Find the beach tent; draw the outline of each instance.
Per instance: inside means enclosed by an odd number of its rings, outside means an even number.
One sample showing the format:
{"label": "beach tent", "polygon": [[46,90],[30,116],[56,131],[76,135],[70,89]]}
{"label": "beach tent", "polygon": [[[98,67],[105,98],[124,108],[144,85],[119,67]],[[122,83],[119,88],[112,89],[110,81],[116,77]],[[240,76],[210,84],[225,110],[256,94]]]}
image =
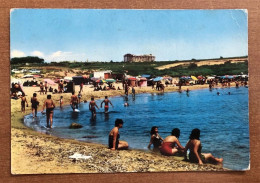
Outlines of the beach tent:
{"label": "beach tent", "polygon": [[68,81],[72,81],[74,79],[71,77],[67,76],[63,78],[65,79],[64,80]]}
{"label": "beach tent", "polygon": [[138,82],[135,80],[138,80],[134,77],[128,77],[127,80],[128,85],[131,86],[136,86],[136,82]]}
{"label": "beach tent", "polygon": [[140,79],[139,77],[138,86],[143,87],[143,86],[147,86],[147,79],[145,77],[141,77]]}
{"label": "beach tent", "polygon": [[44,79],[44,82],[46,82],[51,85],[55,85],[55,82],[53,80],[49,79]]}

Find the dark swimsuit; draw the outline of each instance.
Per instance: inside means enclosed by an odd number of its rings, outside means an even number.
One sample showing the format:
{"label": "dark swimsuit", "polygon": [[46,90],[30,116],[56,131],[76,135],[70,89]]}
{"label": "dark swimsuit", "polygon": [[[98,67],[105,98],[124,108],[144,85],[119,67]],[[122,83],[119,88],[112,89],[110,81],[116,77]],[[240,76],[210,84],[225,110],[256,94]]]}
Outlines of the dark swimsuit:
{"label": "dark swimsuit", "polygon": [[38,103],[39,102],[33,99],[31,99],[32,107],[32,108],[37,109]]}
{"label": "dark swimsuit", "polygon": [[[110,135],[109,136],[108,143],[109,149],[113,148],[113,139],[114,137]],[[118,133],[116,141],[115,149],[118,149],[118,147],[120,135]]]}
{"label": "dark swimsuit", "polygon": [[[190,150],[189,157],[190,162],[198,163],[199,161],[196,155],[191,151]],[[200,157],[200,158],[204,164],[206,161],[205,156],[201,154],[201,152],[202,146],[199,146],[198,153]]]}
{"label": "dark swimsuit", "polygon": [[46,114],[52,113],[54,109],[54,107],[50,108],[46,108]]}
{"label": "dark swimsuit", "polygon": [[161,148],[162,143],[162,139],[161,141],[160,137],[158,137],[154,136],[153,141],[153,146],[155,149],[159,149],[160,146]]}

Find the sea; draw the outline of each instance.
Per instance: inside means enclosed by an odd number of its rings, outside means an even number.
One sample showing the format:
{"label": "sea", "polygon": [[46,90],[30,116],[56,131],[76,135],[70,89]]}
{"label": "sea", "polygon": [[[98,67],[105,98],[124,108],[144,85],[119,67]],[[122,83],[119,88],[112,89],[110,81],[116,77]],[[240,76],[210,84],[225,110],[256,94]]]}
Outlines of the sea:
{"label": "sea", "polygon": [[[191,86],[191,91],[187,93],[186,91],[181,92],[148,93],[125,96],[108,97],[115,107],[110,106],[108,115],[104,113],[104,108],[97,110],[96,118],[93,119],[89,110],[89,102],[80,104],[79,107],[80,112],[73,112],[71,106],[64,106],[61,110],[58,104],[54,111],[53,128],[51,129],[46,128],[46,116],[38,111],[38,117],[34,120],[31,114],[24,117],[24,124],[33,129],[40,132],[63,138],[74,139],[81,141],[108,145],[108,135],[110,131],[114,126],[115,119],[119,118],[124,121],[123,128],[120,129],[120,140],[127,141],[131,149],[148,151],[148,146],[150,139],[150,131],[152,126],[157,126],[160,135],[164,138],[171,134],[172,128],[179,128],[181,132],[179,139],[183,147],[188,142],[191,130],[198,127],[201,131],[201,135],[202,153],[211,153],[216,157],[224,158],[223,167],[233,170],[246,170],[250,168],[249,125],[248,88],[244,87],[234,88],[216,88],[212,90],[207,89],[193,90]],[[79,129],[70,129],[69,127],[72,122],[80,123],[83,127]],[[96,100],[97,105],[100,106],[102,100]],[[123,106],[126,101],[130,105],[127,107]]]}

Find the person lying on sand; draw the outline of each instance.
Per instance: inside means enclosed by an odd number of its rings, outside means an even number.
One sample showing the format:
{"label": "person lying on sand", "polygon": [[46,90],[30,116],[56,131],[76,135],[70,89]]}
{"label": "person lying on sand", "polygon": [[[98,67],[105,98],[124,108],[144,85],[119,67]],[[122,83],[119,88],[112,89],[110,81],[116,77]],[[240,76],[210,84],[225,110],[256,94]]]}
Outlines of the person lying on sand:
{"label": "person lying on sand", "polygon": [[214,157],[211,153],[201,153],[202,146],[200,140],[200,130],[196,128],[194,129],[193,129],[190,135],[189,139],[190,139],[186,145],[184,153],[185,157],[186,160],[187,158],[187,151],[190,150],[189,157],[189,161],[192,162],[201,164],[209,162],[210,163],[221,163],[223,162],[223,158],[218,158]]}
{"label": "person lying on sand", "polygon": [[115,122],[115,127],[110,131],[109,136],[109,140],[108,138],[109,144],[108,143],[109,149],[114,150],[119,150],[128,149],[128,143],[125,141],[119,141],[120,136],[119,133],[119,129],[123,127],[123,120],[121,119],[116,119]]}

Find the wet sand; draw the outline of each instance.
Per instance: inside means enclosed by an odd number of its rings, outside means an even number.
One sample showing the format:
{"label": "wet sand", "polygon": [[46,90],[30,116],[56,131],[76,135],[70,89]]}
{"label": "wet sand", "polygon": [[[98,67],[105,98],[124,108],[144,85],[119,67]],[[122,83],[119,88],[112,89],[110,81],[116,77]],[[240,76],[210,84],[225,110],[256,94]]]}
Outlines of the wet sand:
{"label": "wet sand", "polygon": [[[23,125],[23,116],[27,114],[31,113],[31,108],[30,99],[33,93],[37,92],[37,97],[40,102],[40,105],[37,111],[42,111],[42,105],[47,95],[40,95],[37,91],[39,91],[39,87],[23,87],[30,107],[26,107],[26,113],[21,113],[20,100],[11,100],[11,170],[12,174],[45,174],[68,173],[104,173],[127,172],[153,172],[176,171],[224,171],[228,170],[223,168],[219,165],[212,165],[208,164],[200,165],[183,161],[183,157],[168,157],[148,151],[146,152],[138,150],[111,151],[106,146],[98,144],[81,142],[74,140],[63,139],[31,130]],[[124,90],[97,91],[93,92],[93,88],[90,88],[90,85],[85,85],[84,87],[81,101],[85,100],[90,101],[90,97],[93,96],[97,99],[104,98],[105,95],[109,96],[124,95]],[[64,97],[64,105],[68,105],[70,101],[71,93],[64,93],[62,94],[53,94],[52,97],[57,107],[60,107],[58,101],[61,95]],[[136,94],[140,93],[161,92],[151,88],[152,87],[136,87]],[[79,153],[87,156],[91,156],[91,158],[86,160],[80,159],[79,160],[68,158],[75,153]],[[197,89],[208,88],[208,85],[196,85],[188,87],[191,91]],[[165,92],[177,91],[178,87],[168,86],[170,87],[165,87]],[[79,90],[79,86],[75,86],[76,94]],[[118,85],[122,89],[122,84],[117,84],[116,89]],[[186,90],[187,86],[186,86],[181,89]],[[128,93],[131,94],[131,88]]]}

